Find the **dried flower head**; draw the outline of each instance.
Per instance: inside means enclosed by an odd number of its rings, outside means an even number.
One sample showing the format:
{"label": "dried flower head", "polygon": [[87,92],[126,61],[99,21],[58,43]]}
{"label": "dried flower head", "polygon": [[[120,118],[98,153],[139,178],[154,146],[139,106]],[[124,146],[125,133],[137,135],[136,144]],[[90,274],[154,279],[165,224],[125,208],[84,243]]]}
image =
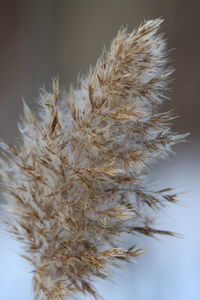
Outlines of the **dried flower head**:
{"label": "dried flower head", "polygon": [[161,34],[157,33],[162,20],[158,19],[146,22],[135,31],[129,34],[126,29],[122,29],[112,43],[109,52],[105,52],[86,78],[81,79],[77,89],[71,89],[70,94],[60,96],[58,80],[53,80],[52,92],[42,91],[38,116],[33,113],[24,102],[24,117],[19,127],[22,142],[16,147],[2,142],[1,177],[1,190],[6,200],[5,210],[8,214],[5,223],[7,229],[25,245],[25,258],[32,262],[35,299],[65,299],[77,292],[89,293],[97,299],[97,294],[90,281],[96,277],[107,278],[110,265],[118,265],[118,261],[131,261],[142,252],[135,245],[125,250],[120,240],[122,234],[143,234],[150,236],[157,234],[173,234],[169,231],[163,231],[151,227],[146,218],[145,208],[154,209],[176,200],[176,196],[169,188],[158,191],[149,191],[145,186],[145,179],[147,168],[152,160],[165,157],[171,150],[171,146],[182,140],[186,136],[173,134],[170,129],[169,122],[173,117],[170,112],[158,113],[157,109],[166,97],[162,94],[167,86],[172,70],[166,66],[167,62],[165,44]]}

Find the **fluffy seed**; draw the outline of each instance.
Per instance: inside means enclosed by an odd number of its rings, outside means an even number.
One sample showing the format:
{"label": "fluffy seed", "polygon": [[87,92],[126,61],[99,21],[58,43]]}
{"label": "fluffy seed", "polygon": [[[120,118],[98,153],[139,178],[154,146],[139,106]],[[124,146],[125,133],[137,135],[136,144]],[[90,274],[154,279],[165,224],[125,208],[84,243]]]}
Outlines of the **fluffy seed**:
{"label": "fluffy seed", "polygon": [[176,201],[176,195],[169,188],[158,191],[149,191],[145,186],[145,176],[152,160],[165,157],[171,152],[171,146],[183,140],[186,135],[176,135],[171,132],[169,123],[173,118],[170,112],[158,113],[158,106],[166,98],[163,94],[172,71],[167,65],[165,42],[158,32],[162,19],[157,19],[152,21],[147,21],[135,31],[129,34],[126,29],[121,30],[113,41],[109,52],[104,53],[87,77],[80,80],[79,86],[67,95],[60,96],[58,80],[53,80],[52,92],[42,91],[38,115],[34,115],[24,102],[24,117],[19,127],[21,134],[21,144],[17,147],[1,142],[2,155],[1,164],[1,190],[6,202],[4,206],[7,217],[5,221],[6,229],[25,245],[25,258],[31,262],[33,269],[33,280],[35,299],[48,300],[64,299],[78,292],[89,293],[97,300],[97,293],[90,282],[96,277],[107,278],[110,264],[117,265],[121,261],[131,261],[143,251],[135,245],[125,250],[119,238],[124,232],[132,235],[143,234],[150,236],[173,233],[153,228],[147,221],[145,209],[149,208],[154,209]]}

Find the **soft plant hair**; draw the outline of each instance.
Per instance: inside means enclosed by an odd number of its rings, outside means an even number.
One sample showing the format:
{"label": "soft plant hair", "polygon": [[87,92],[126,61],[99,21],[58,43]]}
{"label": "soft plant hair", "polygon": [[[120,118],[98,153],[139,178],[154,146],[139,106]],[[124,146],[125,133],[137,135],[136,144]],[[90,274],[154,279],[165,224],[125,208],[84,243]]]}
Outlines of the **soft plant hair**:
{"label": "soft plant hair", "polygon": [[[50,300],[69,299],[78,292],[91,294],[96,300],[99,296],[91,283],[95,277],[107,278],[111,265],[118,266],[120,261],[130,262],[143,251],[135,245],[134,236],[140,234],[151,236],[162,234],[173,235],[170,231],[155,229],[149,220],[149,210],[154,210],[176,201],[176,194],[169,188],[154,191],[147,188],[146,178],[150,176],[148,170],[152,161],[164,158],[172,151],[171,147],[184,139],[185,135],[178,135],[171,132],[170,122],[173,118],[171,112],[158,112],[159,105],[167,98],[164,94],[173,70],[168,65],[165,39],[158,32],[162,19],[144,21],[138,29],[128,34],[126,27],[119,31],[108,52],[104,52],[94,68],[90,70],[88,76],[80,79],[76,88],[72,88],[69,93],[60,94],[58,79],[53,80],[52,91],[41,90],[38,113],[33,113],[24,102],[24,117],[19,126],[22,141],[17,145],[11,145],[1,141],[1,191],[4,201],[2,205],[4,212],[2,226],[24,245],[24,257],[31,263],[33,272],[34,299]],[[120,239],[124,236],[132,235],[133,245],[126,248]]]}

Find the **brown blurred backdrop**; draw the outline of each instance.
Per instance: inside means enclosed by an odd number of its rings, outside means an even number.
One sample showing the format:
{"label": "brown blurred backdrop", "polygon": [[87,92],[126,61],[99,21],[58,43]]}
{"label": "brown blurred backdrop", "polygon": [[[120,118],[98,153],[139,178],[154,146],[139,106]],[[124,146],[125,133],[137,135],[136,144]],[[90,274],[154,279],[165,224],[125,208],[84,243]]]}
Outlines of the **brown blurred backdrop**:
{"label": "brown blurred backdrop", "polygon": [[[165,218],[160,214],[159,224],[163,224],[166,229],[184,234],[184,239],[162,239],[162,243],[152,240],[144,243],[144,247],[152,249],[139,259],[139,264],[133,268],[134,275],[123,273],[116,281],[120,287],[118,289],[106,282],[100,288],[108,300],[134,300],[200,300],[199,280],[200,276],[200,261],[199,257],[200,239],[199,231],[200,225],[199,213],[200,209],[199,189],[200,175],[200,86],[199,82],[200,72],[200,0],[194,0],[20,0],[0,0],[0,138],[14,142],[17,138],[17,129],[16,125],[22,112],[22,97],[34,107],[34,100],[38,97],[39,89],[44,84],[49,88],[52,77],[59,75],[61,86],[67,88],[76,80],[78,73],[86,73],[90,65],[94,65],[102,50],[104,45],[108,48],[111,41],[121,26],[126,25],[131,30],[140,24],[143,20],[162,16],[165,20],[162,26],[162,31],[168,40],[168,49],[175,49],[170,52],[171,64],[175,66],[174,82],[170,94],[172,100],[164,105],[169,109],[173,109],[180,118],[175,120],[174,130],[181,133],[191,132],[190,143],[179,145],[176,149],[177,155],[173,162],[159,162],[158,168],[154,170],[161,182],[162,187],[171,186],[175,187],[182,185],[184,190],[190,190],[188,194],[180,196],[185,205],[173,206],[168,213],[169,217]],[[25,300],[32,299],[30,292],[30,275],[15,254],[16,247],[8,237],[0,237],[0,263],[1,267],[0,278],[2,289],[0,289],[0,299],[8,300],[19,299]]]}
{"label": "brown blurred backdrop", "polygon": [[52,76],[59,75],[61,84],[67,88],[76,78],[78,73],[85,73],[90,65],[94,65],[104,46],[108,47],[110,42],[117,32],[121,25],[128,25],[130,31],[146,18],[164,17],[165,21],[161,30],[166,33],[169,49],[175,49],[170,53],[172,62],[176,69],[175,78],[171,95],[173,100],[167,106],[174,109],[181,117],[174,122],[178,132],[192,132],[191,140],[198,139],[200,126],[199,116],[200,110],[200,86],[199,82],[200,68],[200,2],[196,0],[106,0],[70,0],[0,0],[0,65],[1,69],[0,88],[0,137],[10,141],[16,136],[16,123],[22,110],[22,96],[28,102],[33,102],[38,95],[38,90],[44,84],[49,87]]}

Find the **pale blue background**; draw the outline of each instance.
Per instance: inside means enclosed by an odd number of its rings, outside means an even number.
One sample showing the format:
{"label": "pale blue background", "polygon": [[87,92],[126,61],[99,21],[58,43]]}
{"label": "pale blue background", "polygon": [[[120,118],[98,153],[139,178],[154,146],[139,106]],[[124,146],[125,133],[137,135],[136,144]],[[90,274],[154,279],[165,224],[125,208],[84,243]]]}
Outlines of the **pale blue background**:
{"label": "pale blue background", "polygon": [[[182,133],[191,132],[190,142],[176,147],[177,154],[172,161],[160,162],[153,168],[154,180],[159,180],[156,187],[174,186],[180,191],[189,191],[179,196],[181,203],[161,212],[156,219],[156,225],[183,234],[185,238],[179,239],[165,237],[155,240],[140,237],[139,245],[149,249],[142,256],[137,259],[137,264],[127,266],[128,271],[119,271],[113,278],[116,284],[108,282],[98,282],[97,287],[106,300],[200,300],[200,294],[200,180],[200,86],[199,82],[200,74],[200,0],[194,0],[59,0],[15,0],[11,1],[0,1],[0,138],[14,143],[17,139],[17,131],[16,124],[22,111],[22,97],[35,108],[34,99],[38,97],[38,90],[44,83],[49,88],[52,76],[59,75],[61,86],[67,88],[76,79],[79,72],[86,73],[90,64],[94,65],[105,44],[108,48],[110,42],[122,25],[127,25],[130,31],[145,19],[163,16],[165,20],[162,26],[162,32],[166,33],[168,49],[175,49],[170,53],[171,63],[176,68],[175,79],[170,95],[172,99],[163,109],[175,109],[175,114],[180,115],[179,119],[174,120],[174,130]],[[7,237],[0,235],[0,300],[30,300],[34,298],[31,292],[31,269],[25,261],[16,254],[20,252],[19,245]],[[78,295],[77,300],[83,299]]]}

